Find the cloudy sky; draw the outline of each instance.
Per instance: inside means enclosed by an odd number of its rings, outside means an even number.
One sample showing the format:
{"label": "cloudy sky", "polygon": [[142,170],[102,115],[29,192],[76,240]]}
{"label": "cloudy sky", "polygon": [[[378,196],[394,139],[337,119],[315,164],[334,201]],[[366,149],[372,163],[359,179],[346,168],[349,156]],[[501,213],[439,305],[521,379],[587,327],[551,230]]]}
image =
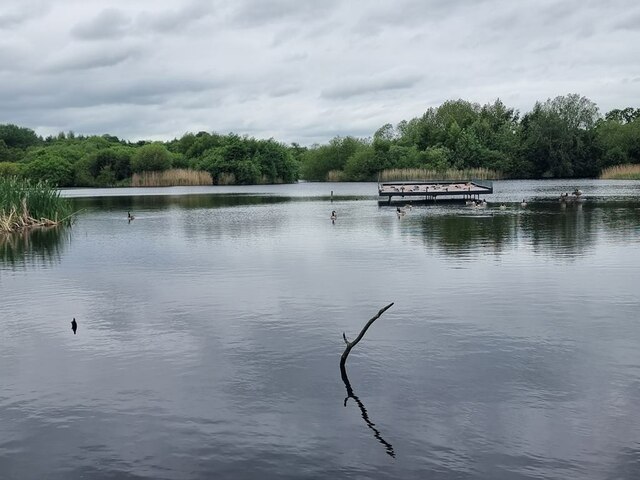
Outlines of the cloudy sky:
{"label": "cloudy sky", "polygon": [[15,123],[45,135],[71,130],[84,134],[113,134],[126,139],[170,139],[191,131],[233,132],[307,145],[341,135],[370,136],[381,125],[419,116],[428,108],[458,98],[483,103],[499,98],[522,112],[530,111],[535,101],[576,92],[596,102],[602,111],[629,106],[640,107],[640,2],[633,0],[320,0],[4,0],[0,1],[0,123]]}

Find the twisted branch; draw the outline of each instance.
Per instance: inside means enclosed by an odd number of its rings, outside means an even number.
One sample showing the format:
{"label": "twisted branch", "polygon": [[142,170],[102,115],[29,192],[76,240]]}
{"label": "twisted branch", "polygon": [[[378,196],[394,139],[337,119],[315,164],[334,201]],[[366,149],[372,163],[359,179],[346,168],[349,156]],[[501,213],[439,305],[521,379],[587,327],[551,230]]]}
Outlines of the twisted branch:
{"label": "twisted branch", "polygon": [[381,309],[375,316],[371,318],[363,328],[360,333],[357,337],[352,343],[348,341],[345,333],[343,331],[343,338],[345,342],[346,347],[342,355],[340,363],[343,367],[352,348],[359,343],[370,326],[389,308],[395,304],[393,302]]}

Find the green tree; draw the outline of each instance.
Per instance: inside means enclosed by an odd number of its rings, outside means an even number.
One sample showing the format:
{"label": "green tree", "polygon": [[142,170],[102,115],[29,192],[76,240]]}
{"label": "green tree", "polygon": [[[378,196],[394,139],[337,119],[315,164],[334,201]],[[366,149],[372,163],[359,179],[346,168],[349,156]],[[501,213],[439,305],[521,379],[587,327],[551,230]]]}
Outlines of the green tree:
{"label": "green tree", "polygon": [[627,107],[627,108],[621,110],[619,109],[614,109],[609,112],[604,116],[607,121],[613,121],[624,124],[626,123],[630,123],[639,118],[640,118],[640,108]]}
{"label": "green tree", "polygon": [[537,103],[532,111],[524,116],[522,124],[522,152],[523,158],[530,168],[529,172],[518,172],[518,176],[531,176],[535,178],[556,178],[571,177],[573,173],[571,157],[571,148],[572,140],[566,122],[555,112],[545,108],[541,104]]}
{"label": "green tree", "polygon": [[131,167],[132,171],[137,173],[147,171],[163,171],[172,167],[172,158],[171,154],[163,144],[157,142],[155,143],[147,144],[140,147],[135,152],[131,159]]}
{"label": "green tree", "polygon": [[368,144],[364,141],[351,137],[335,137],[330,141],[328,145],[320,146],[315,146],[309,149],[303,157],[303,163],[301,169],[301,176],[308,180],[317,180],[322,181],[326,180],[328,172],[334,170],[343,170],[348,159],[360,148]]}
{"label": "green tree", "polygon": [[545,110],[554,113],[566,124],[567,128],[571,130],[580,129],[589,129],[594,127],[599,117],[599,110],[596,104],[587,98],[578,94],[567,94],[569,95],[555,97],[553,100],[549,99],[541,106]]}
{"label": "green tree", "polygon": [[0,177],[20,176],[20,166],[18,163],[8,162],[0,162]]}
{"label": "green tree", "polygon": [[4,141],[0,139],[0,162],[9,162],[13,161],[13,157],[12,153]]}
{"label": "green tree", "polygon": [[66,187],[73,186],[74,177],[73,172],[73,168],[71,162],[65,158],[53,152],[46,152],[25,164],[22,168],[24,176],[36,181],[41,180],[45,180],[58,187]]}
{"label": "green tree", "polygon": [[349,181],[372,181],[376,179],[378,173],[381,169],[381,161],[380,156],[385,154],[370,146],[363,146],[347,159],[344,169],[345,179]]}
{"label": "green tree", "polygon": [[431,170],[442,171],[452,167],[451,160],[453,155],[452,151],[445,147],[430,147],[425,150],[424,155],[425,162],[424,167]]}
{"label": "green tree", "polygon": [[14,148],[25,149],[29,147],[38,145],[42,143],[42,139],[36,135],[34,131],[28,128],[18,126],[11,124],[2,124],[0,127],[0,140],[4,141],[7,147]]}

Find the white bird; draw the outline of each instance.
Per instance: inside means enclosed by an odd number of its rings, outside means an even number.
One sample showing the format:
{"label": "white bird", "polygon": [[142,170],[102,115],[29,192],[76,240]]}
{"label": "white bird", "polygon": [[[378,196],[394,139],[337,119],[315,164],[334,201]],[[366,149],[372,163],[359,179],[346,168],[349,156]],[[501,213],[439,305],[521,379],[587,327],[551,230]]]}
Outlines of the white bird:
{"label": "white bird", "polygon": [[522,208],[525,208],[527,206],[527,202],[523,199],[520,205],[521,205]]}

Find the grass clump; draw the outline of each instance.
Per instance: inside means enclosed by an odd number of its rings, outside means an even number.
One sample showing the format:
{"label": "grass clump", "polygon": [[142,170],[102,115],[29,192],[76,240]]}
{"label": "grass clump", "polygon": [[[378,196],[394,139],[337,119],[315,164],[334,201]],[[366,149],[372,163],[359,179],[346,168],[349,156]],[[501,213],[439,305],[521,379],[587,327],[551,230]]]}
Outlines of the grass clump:
{"label": "grass clump", "polygon": [[17,231],[36,226],[54,226],[64,223],[71,223],[72,212],[70,203],[65,199],[61,198],[58,190],[43,181],[33,182],[27,179],[22,179],[15,177],[0,178],[0,232],[6,233]]}
{"label": "grass clump", "polygon": [[640,164],[627,164],[625,165],[619,165],[610,167],[603,170],[600,175],[599,179],[627,180],[640,180]]}
{"label": "grass clump", "polygon": [[189,186],[212,185],[213,181],[210,173],[203,171],[199,171],[187,169],[171,169],[163,171],[147,171],[133,174],[131,182],[131,186],[136,187],[154,187],[177,186]]}
{"label": "grass clump", "polygon": [[413,168],[415,169],[391,169],[383,170],[380,174],[379,181],[428,180],[460,180],[467,179],[490,180],[495,180],[503,178],[501,172],[484,168],[434,170]]}

